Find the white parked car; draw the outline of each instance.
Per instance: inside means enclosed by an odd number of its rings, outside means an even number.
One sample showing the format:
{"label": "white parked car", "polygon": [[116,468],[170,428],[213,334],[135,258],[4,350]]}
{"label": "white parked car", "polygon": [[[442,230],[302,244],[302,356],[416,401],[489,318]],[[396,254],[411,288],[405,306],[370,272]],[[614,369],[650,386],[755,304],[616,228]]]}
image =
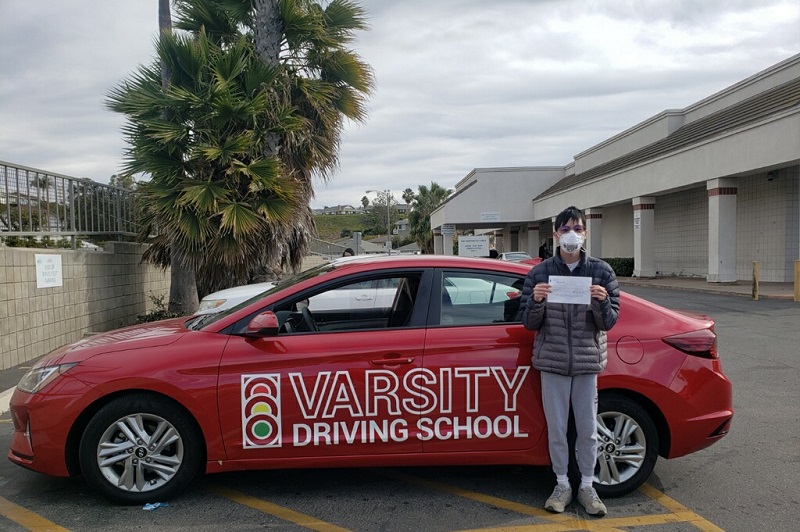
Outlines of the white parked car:
{"label": "white parked car", "polygon": [[[309,310],[328,310],[340,308],[360,309],[383,308],[391,308],[396,292],[397,285],[392,283],[392,278],[364,283],[357,283],[313,297],[308,303]],[[200,305],[195,315],[216,313],[229,309],[276,286],[277,282],[263,282],[229,288],[212,293],[202,298]],[[333,263],[341,263],[357,260],[364,256],[347,256],[335,259]]]}
{"label": "white parked car", "polygon": [[532,258],[528,253],[520,251],[514,251],[512,252],[501,253],[498,258],[502,260],[517,262],[528,260]]}
{"label": "white parked car", "polygon": [[256,295],[265,292],[276,285],[272,282],[263,282],[240,286],[226,289],[215,292],[206,296],[201,300],[200,305],[195,315],[207,314],[220,312],[228,309]]}
{"label": "white parked car", "polygon": [[[322,293],[309,299],[308,306],[310,311],[341,309],[364,309],[387,308],[392,307],[397,288],[396,279],[380,279],[367,282],[356,283]],[[274,287],[276,283],[266,282],[225,289],[208,295],[201,300],[201,304],[195,315],[209,314],[223,311],[264,292]]]}

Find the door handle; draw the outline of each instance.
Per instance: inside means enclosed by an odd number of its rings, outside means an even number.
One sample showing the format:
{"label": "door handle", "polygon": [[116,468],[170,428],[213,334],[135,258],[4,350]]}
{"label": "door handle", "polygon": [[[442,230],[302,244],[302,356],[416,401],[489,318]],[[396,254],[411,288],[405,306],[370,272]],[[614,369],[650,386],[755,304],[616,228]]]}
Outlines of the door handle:
{"label": "door handle", "polygon": [[366,295],[360,295],[362,296],[358,296],[354,299],[357,301],[370,301],[374,299],[372,296]]}
{"label": "door handle", "polygon": [[410,364],[414,361],[414,357],[407,357],[403,358],[392,358],[376,359],[369,362],[374,365],[387,366],[401,365]]}

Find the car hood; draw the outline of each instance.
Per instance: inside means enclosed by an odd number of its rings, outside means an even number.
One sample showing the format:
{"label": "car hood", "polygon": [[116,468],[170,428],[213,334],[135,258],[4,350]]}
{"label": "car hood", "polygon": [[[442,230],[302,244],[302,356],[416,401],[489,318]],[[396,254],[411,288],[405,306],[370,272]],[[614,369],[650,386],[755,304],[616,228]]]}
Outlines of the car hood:
{"label": "car hood", "polygon": [[167,345],[175,342],[186,334],[187,330],[184,325],[187,317],[172,319],[136,325],[90,336],[58,349],[47,358],[52,361],[60,357],[62,363],[79,362],[98,354],[150,348]]}

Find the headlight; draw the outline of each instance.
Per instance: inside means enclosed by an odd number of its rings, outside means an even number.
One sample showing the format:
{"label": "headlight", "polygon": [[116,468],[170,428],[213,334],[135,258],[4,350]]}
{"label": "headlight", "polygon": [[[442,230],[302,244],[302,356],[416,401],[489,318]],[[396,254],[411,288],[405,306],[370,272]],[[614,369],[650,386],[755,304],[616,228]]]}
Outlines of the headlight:
{"label": "headlight", "polygon": [[217,299],[213,300],[202,300],[199,305],[198,312],[201,311],[213,309],[218,307],[224,304],[226,300],[224,299]]}
{"label": "headlight", "polygon": [[28,371],[22,378],[17,386],[19,390],[32,394],[37,392],[58,377],[76,365],[77,363],[64,364],[51,366],[35,367]]}

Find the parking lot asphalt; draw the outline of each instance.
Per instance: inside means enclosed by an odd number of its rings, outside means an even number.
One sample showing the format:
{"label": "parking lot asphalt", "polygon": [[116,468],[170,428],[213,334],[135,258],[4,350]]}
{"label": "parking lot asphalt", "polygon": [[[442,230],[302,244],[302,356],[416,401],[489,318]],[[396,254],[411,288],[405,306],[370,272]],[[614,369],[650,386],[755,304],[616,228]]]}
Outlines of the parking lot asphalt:
{"label": "parking lot asphalt", "polygon": [[[733,295],[755,299],[755,290],[752,282],[740,281],[729,283],[709,283],[704,278],[694,277],[670,277],[640,278],[617,278],[623,291],[626,286],[637,286],[715,294]],[[0,414],[7,412],[9,401],[15,387],[19,380],[30,367],[34,361],[30,361],[11,368],[0,370]],[[794,284],[789,282],[759,282],[757,287],[758,299],[773,299],[796,300],[795,295],[796,291]]]}

